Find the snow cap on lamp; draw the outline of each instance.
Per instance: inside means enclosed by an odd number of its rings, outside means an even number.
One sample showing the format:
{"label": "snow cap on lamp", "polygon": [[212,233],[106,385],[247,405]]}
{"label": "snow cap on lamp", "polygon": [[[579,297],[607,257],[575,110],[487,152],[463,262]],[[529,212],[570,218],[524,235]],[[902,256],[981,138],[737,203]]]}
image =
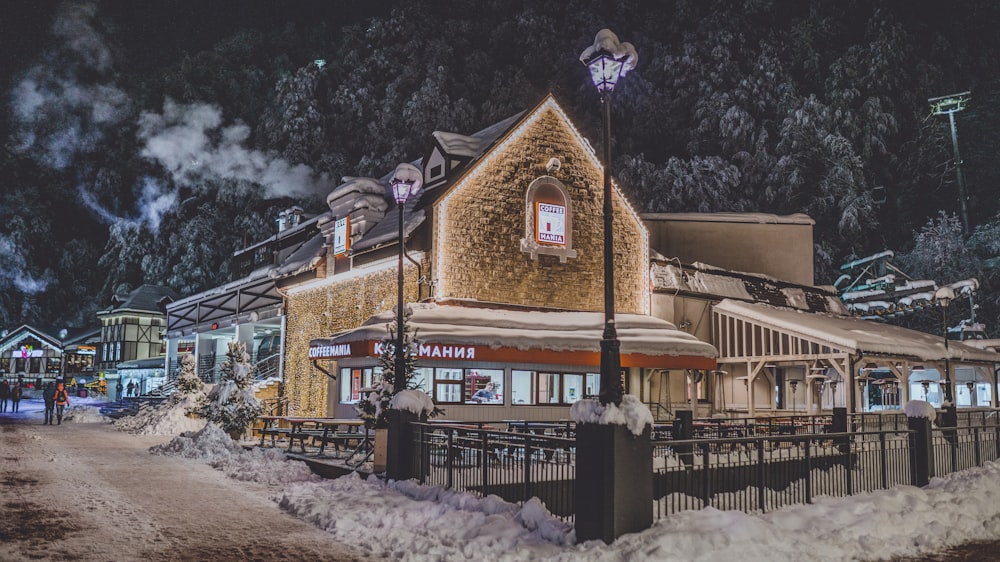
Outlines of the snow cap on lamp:
{"label": "snow cap on lamp", "polygon": [[390,181],[395,201],[400,204],[405,204],[409,197],[416,194],[422,185],[422,171],[417,166],[407,163],[401,163],[396,168]]}

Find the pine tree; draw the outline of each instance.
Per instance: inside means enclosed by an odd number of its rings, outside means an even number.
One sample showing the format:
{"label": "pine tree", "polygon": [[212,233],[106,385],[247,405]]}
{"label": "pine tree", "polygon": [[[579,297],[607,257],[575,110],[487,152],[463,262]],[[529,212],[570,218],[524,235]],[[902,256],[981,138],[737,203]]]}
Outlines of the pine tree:
{"label": "pine tree", "polygon": [[[356,405],[355,409],[368,428],[388,428],[388,412],[394,392],[395,370],[396,322],[392,322],[387,325],[387,332],[382,341],[382,352],[379,358],[381,369],[381,379],[376,382],[372,388],[362,390],[368,394]],[[413,311],[405,310],[403,317],[403,337],[405,352],[405,389],[421,389],[414,381],[414,375],[418,367],[416,353],[419,342],[416,337],[416,331],[410,331],[410,319]]]}
{"label": "pine tree", "polygon": [[207,402],[201,411],[201,415],[231,435],[237,436],[245,432],[247,428],[264,410],[253,392],[254,373],[255,369],[246,350],[246,343],[235,341],[228,344],[227,358],[220,366],[222,380],[212,388],[207,397]]}
{"label": "pine tree", "polygon": [[193,355],[189,354],[184,354],[180,360],[180,369],[176,383],[177,391],[171,396],[172,400],[176,403],[191,395],[203,393],[204,389],[204,383],[198,376],[195,369],[195,361]]}

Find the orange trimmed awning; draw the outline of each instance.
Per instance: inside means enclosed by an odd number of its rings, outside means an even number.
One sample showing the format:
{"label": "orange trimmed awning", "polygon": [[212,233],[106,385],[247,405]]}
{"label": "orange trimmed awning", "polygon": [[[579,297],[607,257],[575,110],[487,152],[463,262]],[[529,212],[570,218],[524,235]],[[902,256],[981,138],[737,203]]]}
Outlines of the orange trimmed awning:
{"label": "orange trimmed awning", "polygon": [[[417,358],[427,361],[474,361],[592,366],[600,366],[600,343],[603,331],[603,314],[590,312],[502,310],[440,305],[433,303],[417,303],[410,306],[413,314],[408,322],[416,331],[419,342]],[[716,352],[714,347],[680,330],[664,320],[642,315],[622,314],[615,317],[621,348],[622,367],[677,369],[716,369]],[[314,360],[333,360],[347,358],[380,357],[388,325],[394,325],[394,313],[384,313],[373,317],[360,327],[328,338],[315,339],[310,342],[309,357]]]}

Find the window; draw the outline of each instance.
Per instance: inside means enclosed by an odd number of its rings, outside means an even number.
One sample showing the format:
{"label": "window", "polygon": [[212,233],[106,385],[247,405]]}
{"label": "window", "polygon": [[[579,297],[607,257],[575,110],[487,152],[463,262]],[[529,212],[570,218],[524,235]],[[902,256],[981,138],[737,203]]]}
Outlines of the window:
{"label": "window", "polygon": [[362,390],[374,386],[376,380],[381,380],[381,368],[375,367],[370,367],[366,368],[341,368],[341,403],[356,403],[360,401],[362,397]]}
{"label": "window", "polygon": [[504,371],[496,369],[467,369],[465,376],[465,404],[503,404],[503,379]]}
{"label": "window", "polygon": [[564,185],[552,176],[543,176],[534,180],[527,188],[525,211],[525,234],[521,241],[521,252],[529,253],[532,259],[538,259],[538,254],[553,255],[559,257],[560,262],[566,262],[568,258],[576,258],[576,253],[572,245],[572,206],[568,191]]}
{"label": "window", "polygon": [[583,398],[596,395],[600,390],[599,385],[600,375],[595,373],[558,373],[514,370],[512,374],[511,385],[511,404],[518,405],[557,404],[562,405],[571,404]]}

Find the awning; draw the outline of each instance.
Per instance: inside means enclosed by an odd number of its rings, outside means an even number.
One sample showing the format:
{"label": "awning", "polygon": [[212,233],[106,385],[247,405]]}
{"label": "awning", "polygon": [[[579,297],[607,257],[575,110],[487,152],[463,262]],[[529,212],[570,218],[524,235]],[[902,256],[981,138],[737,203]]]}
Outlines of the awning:
{"label": "awning", "polygon": [[942,361],[947,359],[970,363],[1000,363],[1000,353],[973,347],[958,341],[949,341],[946,348],[943,336],[926,333],[888,324],[839,315],[809,312],[726,299],[714,306],[714,320],[721,360],[795,356],[805,358],[814,356],[844,354],[895,357],[925,362]]}
{"label": "awning", "polygon": [[[424,303],[408,305],[413,314],[408,323],[415,329],[419,341],[418,358],[426,360],[479,361],[593,366],[600,366],[600,345],[604,324],[604,313],[560,311],[508,310]],[[633,314],[617,314],[615,318],[621,349],[621,366],[672,369],[715,369],[717,352],[713,346],[677,329],[672,323],[653,317]],[[318,360],[380,356],[388,324],[395,326],[395,314],[390,311],[372,317],[359,328],[310,342],[309,358]]]}

